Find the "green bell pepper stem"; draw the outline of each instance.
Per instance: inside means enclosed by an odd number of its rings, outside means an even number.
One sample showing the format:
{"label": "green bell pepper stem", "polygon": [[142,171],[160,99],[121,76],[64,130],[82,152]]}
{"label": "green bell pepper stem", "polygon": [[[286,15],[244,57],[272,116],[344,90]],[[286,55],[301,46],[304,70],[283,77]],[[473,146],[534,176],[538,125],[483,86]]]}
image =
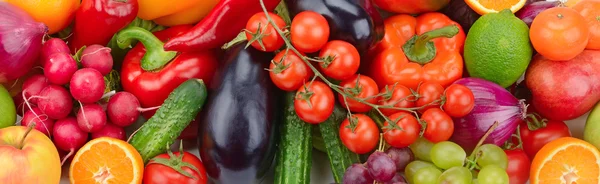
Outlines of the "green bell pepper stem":
{"label": "green bell pepper stem", "polygon": [[150,32],[144,29],[139,27],[131,26],[120,31],[117,35],[117,44],[120,48],[124,49],[131,46],[129,44],[133,39],[138,40],[145,46],[146,52],[140,61],[142,69],[146,71],[154,71],[160,69],[176,57],[177,53],[176,51],[165,51],[163,48],[164,43],[156,37]]}
{"label": "green bell pepper stem", "polygon": [[459,28],[455,25],[450,25],[437,29],[429,31],[420,35],[415,35],[401,47],[409,60],[423,65],[428,63],[434,59],[436,55],[436,48],[434,44],[431,40],[433,39],[442,37],[451,38],[459,33]]}

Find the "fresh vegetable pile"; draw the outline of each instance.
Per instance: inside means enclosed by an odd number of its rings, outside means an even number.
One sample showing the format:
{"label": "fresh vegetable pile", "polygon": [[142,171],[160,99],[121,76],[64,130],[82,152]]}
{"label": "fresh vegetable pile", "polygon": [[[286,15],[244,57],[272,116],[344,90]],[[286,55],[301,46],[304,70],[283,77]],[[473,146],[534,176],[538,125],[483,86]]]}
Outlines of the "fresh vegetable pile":
{"label": "fresh vegetable pile", "polygon": [[[147,0],[0,0],[0,102],[0,163],[6,164],[0,172],[0,183],[230,183],[266,183],[289,184],[312,183],[369,184],[515,184],[600,183],[600,73],[600,0],[539,1],[429,0]],[[586,116],[590,111],[582,136],[567,126],[567,121]],[[331,171],[326,178],[311,177],[312,169],[328,165]],[[312,162],[316,154],[327,155],[328,163]]]}

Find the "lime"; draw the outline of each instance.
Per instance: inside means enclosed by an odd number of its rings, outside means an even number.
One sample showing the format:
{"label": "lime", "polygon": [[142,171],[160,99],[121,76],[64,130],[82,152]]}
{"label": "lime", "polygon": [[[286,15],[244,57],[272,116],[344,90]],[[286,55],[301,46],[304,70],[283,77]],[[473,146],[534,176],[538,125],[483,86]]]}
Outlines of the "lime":
{"label": "lime", "polygon": [[532,57],[533,51],[529,38],[529,29],[527,25],[513,14],[510,10],[506,9],[498,13],[489,13],[479,18],[473,25],[469,31],[465,42],[464,55],[465,65],[470,76],[485,79],[496,83],[504,87],[507,87],[516,82],[526,70]]}
{"label": "lime", "polygon": [[4,86],[0,84],[0,128],[3,128],[14,125],[16,121],[16,111],[14,103],[12,98],[9,93],[4,87]]}

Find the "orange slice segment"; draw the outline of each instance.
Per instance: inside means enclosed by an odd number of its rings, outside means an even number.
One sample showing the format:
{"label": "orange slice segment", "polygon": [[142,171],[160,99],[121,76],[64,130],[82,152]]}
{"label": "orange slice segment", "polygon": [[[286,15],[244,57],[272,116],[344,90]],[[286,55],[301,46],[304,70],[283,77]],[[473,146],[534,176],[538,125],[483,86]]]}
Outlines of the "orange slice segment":
{"label": "orange slice segment", "polygon": [[565,137],[553,141],[544,146],[536,155],[532,162],[530,174],[530,180],[531,184],[570,184],[574,183],[581,184],[596,184],[600,183],[600,151],[591,144],[579,139],[570,137]]}
{"label": "orange slice segment", "polygon": [[69,175],[71,184],[137,184],[142,182],[144,164],[142,158],[135,148],[126,142],[118,139],[103,137],[92,140],[84,145],[75,155],[70,166]]}
{"label": "orange slice segment", "polygon": [[501,11],[505,9],[509,9],[514,13],[521,9],[525,4],[527,0],[465,0],[465,1],[468,6],[479,14],[482,15],[489,13],[496,13]]}

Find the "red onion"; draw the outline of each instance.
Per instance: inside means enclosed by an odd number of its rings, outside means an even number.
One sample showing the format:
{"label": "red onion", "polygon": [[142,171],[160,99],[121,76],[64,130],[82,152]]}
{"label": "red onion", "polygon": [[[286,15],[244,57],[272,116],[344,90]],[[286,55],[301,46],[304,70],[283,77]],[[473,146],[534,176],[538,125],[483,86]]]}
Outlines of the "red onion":
{"label": "red onion", "polygon": [[464,78],[456,81],[455,84],[461,84],[467,87],[473,92],[475,100],[475,107],[468,115],[461,118],[454,118],[455,128],[451,140],[459,145],[469,152],[473,150],[476,145],[486,132],[497,120],[499,124],[497,128],[493,130],[483,143],[492,143],[499,146],[503,145],[511,136],[515,131],[518,125],[525,119],[526,113],[526,108],[524,102],[516,98],[508,91],[495,83],[487,81],[483,79],[473,78]]}
{"label": "red onion", "polygon": [[522,9],[517,12],[516,15],[518,17],[522,20],[529,26],[531,26],[531,24],[536,16],[544,10],[558,6],[560,2],[558,1],[550,2],[552,1],[537,1],[539,2],[534,2],[530,4],[525,5]]}
{"label": "red onion", "polygon": [[27,13],[15,6],[5,2],[0,2],[0,75],[0,83],[16,79],[26,74],[33,66],[39,54],[42,44],[43,35],[47,33],[48,29],[43,23],[35,22]]}

